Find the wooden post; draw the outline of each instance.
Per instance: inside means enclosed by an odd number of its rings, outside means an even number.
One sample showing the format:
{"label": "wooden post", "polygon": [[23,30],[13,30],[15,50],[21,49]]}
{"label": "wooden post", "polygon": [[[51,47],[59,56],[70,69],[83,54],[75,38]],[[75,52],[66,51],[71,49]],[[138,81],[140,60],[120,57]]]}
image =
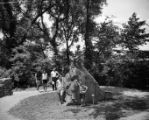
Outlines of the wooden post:
{"label": "wooden post", "polygon": [[92,95],[92,100],[94,105],[95,101],[94,98],[95,96],[93,93]]}

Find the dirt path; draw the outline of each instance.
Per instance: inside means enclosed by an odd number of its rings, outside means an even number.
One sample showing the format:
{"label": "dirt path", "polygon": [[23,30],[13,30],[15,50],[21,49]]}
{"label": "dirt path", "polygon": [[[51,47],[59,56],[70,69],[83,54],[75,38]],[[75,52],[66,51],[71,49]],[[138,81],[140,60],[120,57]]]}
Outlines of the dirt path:
{"label": "dirt path", "polygon": [[[18,119],[8,113],[8,111],[22,100],[31,96],[40,95],[38,94],[43,94],[46,92],[41,92],[34,90],[30,91],[24,91],[14,92],[12,96],[8,96],[1,98],[0,99],[0,120],[21,120],[19,119]],[[47,91],[50,92],[50,91],[51,90]]]}

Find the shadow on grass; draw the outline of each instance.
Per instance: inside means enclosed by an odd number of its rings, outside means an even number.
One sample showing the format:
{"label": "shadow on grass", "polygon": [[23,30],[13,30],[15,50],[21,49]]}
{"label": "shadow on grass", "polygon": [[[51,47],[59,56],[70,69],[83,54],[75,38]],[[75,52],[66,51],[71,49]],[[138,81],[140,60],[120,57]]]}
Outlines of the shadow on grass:
{"label": "shadow on grass", "polygon": [[73,116],[77,116],[81,111],[81,108],[71,108],[63,111],[66,113],[69,112],[71,112],[75,115]]}
{"label": "shadow on grass", "polygon": [[106,101],[105,104],[101,105],[100,104],[98,105],[88,107],[94,109],[94,111],[88,115],[93,116],[94,119],[98,118],[100,115],[104,115],[106,120],[117,120],[122,117],[127,116],[129,111],[135,111],[131,114],[134,114],[134,112],[147,111],[149,110],[149,103],[147,101],[149,100],[148,98],[144,98],[140,99],[140,98],[133,97],[133,98],[126,99],[116,100],[111,103],[113,104],[106,105]]}
{"label": "shadow on grass", "polygon": [[106,105],[106,102],[101,105],[99,104],[100,105],[90,106],[89,105],[88,109],[93,109],[93,112],[88,115],[91,116],[95,119],[101,116],[105,116],[105,119],[108,120],[116,120],[123,116],[123,114],[121,110],[121,107],[116,104],[116,103],[108,105]]}
{"label": "shadow on grass", "polygon": [[137,99],[133,100],[128,100],[124,101],[123,106],[123,108],[127,108],[125,109],[130,108],[133,110],[143,111],[144,110],[149,109],[149,106],[145,100],[140,99]]}

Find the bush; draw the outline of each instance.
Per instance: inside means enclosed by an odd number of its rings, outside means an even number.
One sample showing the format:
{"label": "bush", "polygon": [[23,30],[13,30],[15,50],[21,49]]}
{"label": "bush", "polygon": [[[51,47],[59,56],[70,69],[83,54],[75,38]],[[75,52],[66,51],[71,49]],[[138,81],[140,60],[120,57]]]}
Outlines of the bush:
{"label": "bush", "polygon": [[[101,85],[108,85],[124,87],[132,88],[143,89],[149,89],[149,71],[149,61],[134,61],[136,62],[128,61],[123,61],[120,63],[114,61],[112,62],[104,65],[102,72],[99,73],[94,75],[95,78],[98,78],[98,83]],[[102,77],[98,77],[101,76],[102,74]]]}
{"label": "bush", "polygon": [[7,78],[11,77],[12,71],[11,69],[8,70],[4,68],[0,67],[0,78]]}
{"label": "bush", "polygon": [[149,71],[149,62],[147,61],[143,61],[141,62],[139,61],[135,63],[130,63],[130,66],[129,66],[131,70],[131,74],[129,74],[128,79],[124,81],[124,86],[132,88],[144,89],[148,89],[149,87],[149,80],[148,82],[149,78],[149,73],[148,75]]}

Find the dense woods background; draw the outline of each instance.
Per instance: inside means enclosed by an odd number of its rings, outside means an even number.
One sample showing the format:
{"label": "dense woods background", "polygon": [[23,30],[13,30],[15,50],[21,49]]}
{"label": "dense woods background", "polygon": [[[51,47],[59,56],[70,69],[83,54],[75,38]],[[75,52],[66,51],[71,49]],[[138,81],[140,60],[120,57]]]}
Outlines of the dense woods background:
{"label": "dense woods background", "polygon": [[[124,23],[122,28],[115,25],[111,19],[107,17],[104,22],[96,23],[94,18],[102,14],[103,5],[106,5],[106,0],[39,0],[0,0],[0,31],[3,36],[0,40],[0,77],[11,77],[15,83],[15,87],[26,87],[35,85],[35,81],[34,74],[40,70],[46,70],[50,74],[51,69],[55,66],[61,74],[65,74],[71,63],[75,58],[80,56],[84,58],[83,61],[85,66],[92,75],[93,75],[100,85],[110,85],[133,88],[145,89],[149,89],[149,51],[140,51],[138,47],[149,41],[149,35],[145,28],[146,22],[141,20],[134,11],[126,23]],[[48,16],[48,20],[45,21],[45,16]],[[80,44],[81,43],[83,44],[83,49]],[[73,51],[74,45],[76,49]],[[120,48],[122,49],[115,49]]]}

